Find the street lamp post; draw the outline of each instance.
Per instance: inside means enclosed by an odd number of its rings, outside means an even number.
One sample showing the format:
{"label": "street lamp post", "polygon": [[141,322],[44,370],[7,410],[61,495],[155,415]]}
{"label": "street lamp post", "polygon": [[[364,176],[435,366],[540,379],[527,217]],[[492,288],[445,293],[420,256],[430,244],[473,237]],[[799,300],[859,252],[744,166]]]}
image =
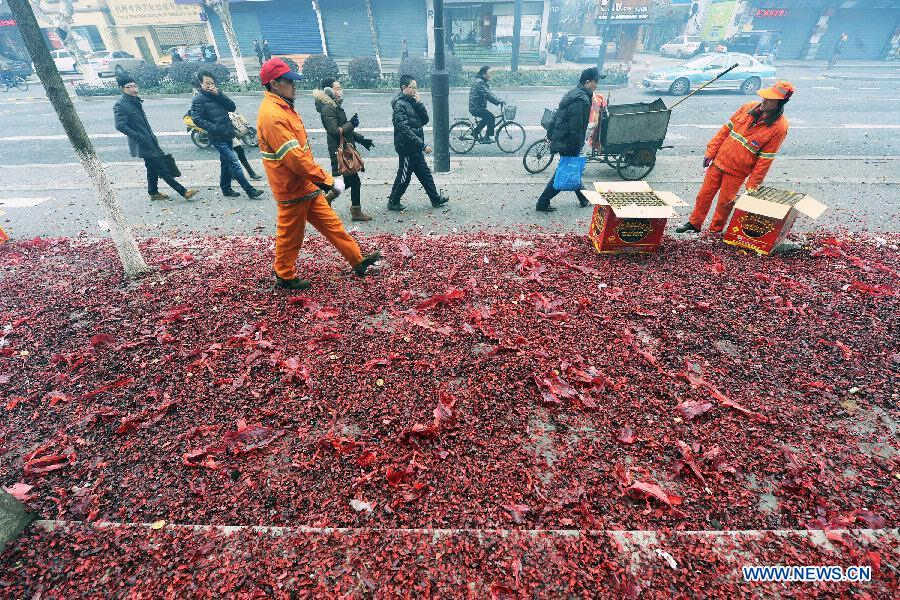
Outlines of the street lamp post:
{"label": "street lamp post", "polygon": [[518,72],[520,55],[521,37],[522,7],[522,0],[515,0],[514,10],[513,36],[511,62],[511,72]]}
{"label": "street lamp post", "polygon": [[434,172],[449,172],[450,168],[449,149],[449,75],[446,69],[444,31],[443,0],[434,0],[434,29],[435,51],[434,67],[432,77],[432,95],[434,126]]}
{"label": "street lamp post", "polygon": [[607,53],[608,39],[609,32],[612,19],[612,14],[615,0],[607,0],[607,13],[602,36],[602,40],[598,55],[597,68],[601,75],[604,70],[604,65]]}

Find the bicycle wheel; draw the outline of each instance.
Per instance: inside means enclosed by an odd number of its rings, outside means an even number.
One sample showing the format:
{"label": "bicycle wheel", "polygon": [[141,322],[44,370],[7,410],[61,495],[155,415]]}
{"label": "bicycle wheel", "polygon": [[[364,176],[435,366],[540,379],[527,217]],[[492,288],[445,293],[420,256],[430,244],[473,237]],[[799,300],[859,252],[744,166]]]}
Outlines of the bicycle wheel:
{"label": "bicycle wheel", "polygon": [[550,143],[546,138],[535,142],[529,146],[523,157],[523,166],[529,173],[536,174],[545,170],[553,162],[555,155],[551,150]]}
{"label": "bicycle wheel", "polygon": [[616,167],[617,171],[622,179],[630,181],[634,181],[642,179],[652,171],[655,165],[656,152],[652,149],[639,149],[625,152],[618,157]]}
{"label": "bicycle wheel", "polygon": [[495,133],[496,143],[501,150],[507,153],[515,153],[523,146],[526,140],[526,134],[523,126],[518,123],[513,121],[509,121],[502,125]]}
{"label": "bicycle wheel", "polygon": [[471,151],[475,144],[475,139],[472,131],[472,127],[470,123],[466,121],[458,121],[452,125],[449,131],[449,145],[453,151],[460,154],[464,154]]}

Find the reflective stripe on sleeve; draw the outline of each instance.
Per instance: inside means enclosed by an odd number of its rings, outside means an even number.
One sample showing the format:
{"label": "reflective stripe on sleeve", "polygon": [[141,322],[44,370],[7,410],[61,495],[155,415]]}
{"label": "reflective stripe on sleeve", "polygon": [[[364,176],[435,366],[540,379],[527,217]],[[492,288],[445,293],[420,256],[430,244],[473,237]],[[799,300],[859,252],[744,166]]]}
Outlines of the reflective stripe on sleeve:
{"label": "reflective stripe on sleeve", "polygon": [[292,139],[284,143],[279,149],[274,152],[259,152],[263,160],[279,161],[290,151],[295,148],[299,148],[304,152],[309,152],[309,147],[308,145],[300,147],[298,140]]}

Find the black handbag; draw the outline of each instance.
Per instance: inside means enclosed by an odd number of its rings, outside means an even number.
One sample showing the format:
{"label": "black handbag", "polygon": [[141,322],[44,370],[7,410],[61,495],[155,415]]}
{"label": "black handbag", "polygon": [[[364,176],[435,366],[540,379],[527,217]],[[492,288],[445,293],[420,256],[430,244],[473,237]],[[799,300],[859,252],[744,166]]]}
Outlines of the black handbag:
{"label": "black handbag", "polygon": [[170,176],[174,178],[177,178],[181,176],[181,173],[174,158],[171,154],[163,154],[160,159],[163,167]]}

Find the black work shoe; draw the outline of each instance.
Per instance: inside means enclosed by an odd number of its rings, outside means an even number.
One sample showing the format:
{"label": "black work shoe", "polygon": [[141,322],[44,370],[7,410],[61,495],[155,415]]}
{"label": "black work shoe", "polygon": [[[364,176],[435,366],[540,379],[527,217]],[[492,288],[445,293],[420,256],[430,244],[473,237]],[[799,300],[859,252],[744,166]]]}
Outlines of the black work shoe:
{"label": "black work shoe", "polygon": [[249,178],[252,180],[258,181],[263,179],[263,177],[255,173],[256,172],[252,172],[250,173],[249,174]]}
{"label": "black work shoe", "polygon": [[481,144],[485,144],[489,145],[494,143],[494,140],[490,137],[485,137],[480,139],[477,141]]}
{"label": "black work shoe", "polygon": [[225,197],[239,197],[240,195],[239,193],[233,190],[223,190],[221,194]]}
{"label": "black work shoe", "polygon": [[264,192],[265,191],[253,188],[251,190],[247,191],[247,194],[249,198],[254,199],[258,198],[264,194]]}
{"label": "black work shoe", "polygon": [[686,233],[691,232],[698,233],[701,231],[689,222],[687,222],[682,225],[676,228],[676,233]]}
{"label": "black work shoe", "polygon": [[537,207],[536,205],[536,211],[541,212],[548,212],[546,213],[554,212],[557,210],[556,208],[548,205],[546,206],[542,206],[538,205]]}
{"label": "black work shoe", "polygon": [[279,289],[300,290],[305,290],[311,287],[310,281],[298,278],[288,279],[284,279],[276,275],[276,280],[275,287]]}
{"label": "black work shoe", "polygon": [[440,197],[436,200],[432,200],[431,202],[433,207],[438,207],[442,206],[448,202],[449,202],[449,198],[445,196],[438,196]]}
{"label": "black work shoe", "polygon": [[380,251],[376,251],[363,257],[360,263],[354,266],[353,270],[356,275],[361,277],[366,275],[368,269],[382,258]]}
{"label": "black work shoe", "polygon": [[389,211],[393,211],[400,212],[406,210],[406,206],[402,204],[398,201],[393,201],[389,200],[387,207]]}

